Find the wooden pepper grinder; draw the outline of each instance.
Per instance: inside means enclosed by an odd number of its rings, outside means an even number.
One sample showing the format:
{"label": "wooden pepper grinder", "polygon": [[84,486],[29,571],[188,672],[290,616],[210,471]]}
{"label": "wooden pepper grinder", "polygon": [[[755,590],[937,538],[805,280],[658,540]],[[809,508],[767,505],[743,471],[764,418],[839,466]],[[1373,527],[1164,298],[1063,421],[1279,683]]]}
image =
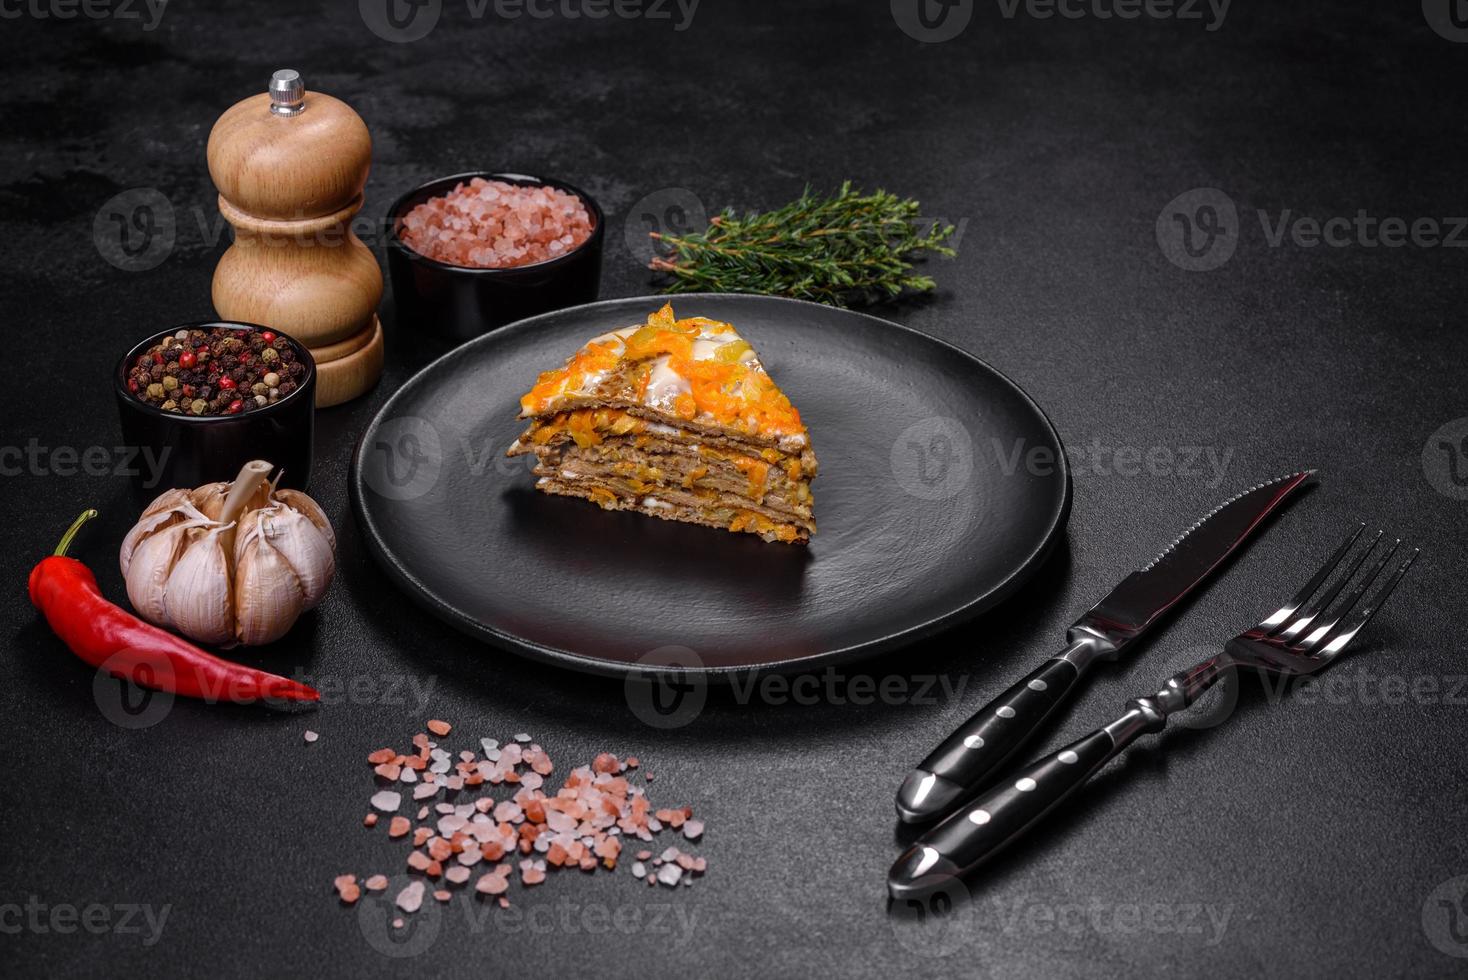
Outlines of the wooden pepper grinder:
{"label": "wooden pepper grinder", "polygon": [[213,280],[213,303],[220,317],[277,328],[310,348],[317,365],[316,405],[331,406],[362,395],[377,382],[383,367],[383,333],[376,312],[384,288],[376,257],[351,230],[350,223],[363,205],[363,191],[370,167],[371,139],[364,122],[347,104],[320,92],[307,93],[299,73],[290,69],[274,72],[268,92],[239,101],[217,120],[208,139],[207,159],[221,214],[235,229],[235,241],[218,263]]}

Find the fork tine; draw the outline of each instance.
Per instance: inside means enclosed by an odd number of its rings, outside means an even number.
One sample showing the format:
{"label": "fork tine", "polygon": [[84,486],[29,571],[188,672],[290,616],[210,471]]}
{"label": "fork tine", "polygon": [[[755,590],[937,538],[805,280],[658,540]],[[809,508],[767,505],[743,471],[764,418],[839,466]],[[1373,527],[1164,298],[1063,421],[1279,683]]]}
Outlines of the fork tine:
{"label": "fork tine", "polygon": [[1315,659],[1328,662],[1344,650],[1382,607],[1421,551],[1414,548],[1402,564],[1390,575],[1377,591],[1330,641]]}
{"label": "fork tine", "polygon": [[1267,634],[1291,619],[1299,608],[1305,604],[1349,552],[1367,525],[1363,522],[1351,533],[1337,550],[1290,601],[1254,627],[1250,634]]}
{"label": "fork tine", "polygon": [[[1314,653],[1325,638],[1333,632],[1347,617],[1355,606],[1361,601],[1398,549],[1401,542],[1398,538],[1369,569],[1353,592],[1340,601],[1338,605],[1330,611],[1329,619],[1312,629],[1308,636],[1290,647],[1298,652],[1307,653]],[[1368,605],[1363,609],[1371,609]]]}
{"label": "fork tine", "polygon": [[[1378,531],[1376,535],[1349,565],[1345,572],[1323,587],[1321,594],[1309,602],[1306,607],[1298,612],[1296,618],[1276,634],[1276,638],[1288,642],[1298,637],[1327,610],[1361,569],[1381,541],[1384,532]],[[1346,610],[1337,610],[1338,615]]]}

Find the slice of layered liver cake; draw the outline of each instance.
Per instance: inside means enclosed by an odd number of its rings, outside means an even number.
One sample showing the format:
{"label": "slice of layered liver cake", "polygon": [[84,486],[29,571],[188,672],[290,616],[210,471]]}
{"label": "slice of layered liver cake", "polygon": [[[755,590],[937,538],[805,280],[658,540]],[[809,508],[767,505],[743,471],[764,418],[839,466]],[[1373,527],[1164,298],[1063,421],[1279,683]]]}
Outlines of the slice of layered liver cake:
{"label": "slice of layered liver cake", "polygon": [[544,373],[521,401],[521,417],[532,420],[507,455],[536,454],[537,488],[548,493],[587,498],[606,509],[634,510],[650,516],[759,535],[766,541],[805,543],[815,531],[810,484],[818,469],[810,438],[797,410],[765,371],[752,347],[728,324],[700,317],[677,319],[668,304],[640,324],[594,337],[560,368]]}

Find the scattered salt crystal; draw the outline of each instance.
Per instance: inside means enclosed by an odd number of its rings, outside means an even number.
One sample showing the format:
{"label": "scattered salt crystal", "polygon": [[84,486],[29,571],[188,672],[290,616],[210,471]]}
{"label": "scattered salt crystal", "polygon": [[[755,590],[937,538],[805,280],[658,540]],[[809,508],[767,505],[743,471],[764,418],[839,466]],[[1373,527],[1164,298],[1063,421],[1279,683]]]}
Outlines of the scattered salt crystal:
{"label": "scattered salt crystal", "polygon": [[657,880],[664,885],[673,886],[677,885],[682,876],[683,871],[677,864],[666,863],[659,868],[657,875]]}
{"label": "scattered salt crystal", "polygon": [[416,772],[411,768],[404,768],[400,775],[400,781],[406,783],[415,783],[418,779]]}
{"label": "scattered salt crystal", "polygon": [[641,861],[636,861],[632,866],[632,871],[633,875],[640,878],[646,876],[646,865]]}
{"label": "scattered salt crystal", "polygon": [[415,801],[425,799],[434,796],[438,791],[438,786],[432,783],[425,782],[416,786],[413,791],[413,798]]}
{"label": "scattered salt crystal", "polygon": [[683,829],[684,835],[688,840],[697,840],[702,834],[704,830],[704,825],[703,821],[697,820],[689,820],[685,822]]}
{"label": "scattered salt crystal", "polygon": [[397,810],[401,802],[401,793],[384,790],[373,795],[370,802],[374,808],[387,812],[392,812]]}
{"label": "scattered salt crystal", "polygon": [[304,741],[308,743],[315,743],[319,737],[317,732],[308,729],[303,734]]}
{"label": "scattered salt crystal", "polygon": [[366,879],[365,884],[366,888],[370,891],[380,891],[385,890],[388,884],[388,880],[385,875],[377,874]]}
{"label": "scattered salt crystal", "polygon": [[469,868],[462,866],[452,866],[445,870],[444,875],[445,879],[456,884],[461,884],[467,881],[471,875]]}
{"label": "scattered salt crystal", "polygon": [[530,735],[526,733],[519,733],[514,736],[514,741],[522,743],[528,743],[532,740]]}
{"label": "scattered salt crystal", "polygon": [[405,912],[410,913],[418,911],[422,903],[425,886],[423,882],[415,880],[411,882],[400,891],[395,900],[395,905]]}

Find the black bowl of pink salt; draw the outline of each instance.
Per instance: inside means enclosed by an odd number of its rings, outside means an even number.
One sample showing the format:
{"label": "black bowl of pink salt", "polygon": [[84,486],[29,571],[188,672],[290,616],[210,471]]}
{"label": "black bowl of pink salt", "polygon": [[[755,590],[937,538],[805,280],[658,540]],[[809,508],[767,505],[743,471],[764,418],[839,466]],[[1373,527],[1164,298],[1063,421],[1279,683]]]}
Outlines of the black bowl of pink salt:
{"label": "black bowl of pink salt", "polygon": [[599,293],[605,217],[596,202],[577,187],[555,180],[508,173],[467,173],[436,179],[402,195],[388,214],[388,264],[399,326],[428,332],[456,341],[466,341],[504,324],[554,310],[595,301]]}
{"label": "black bowl of pink salt", "polygon": [[263,458],[282,468],[281,485],[304,489],[311,472],[316,382],[315,361],[305,347],[282,333],[254,324],[212,321],[182,324],[143,340],[121,357],[113,377],[124,442],[133,455],[132,475],[137,489],[154,494],[169,489],[232,480],[246,462]]}

